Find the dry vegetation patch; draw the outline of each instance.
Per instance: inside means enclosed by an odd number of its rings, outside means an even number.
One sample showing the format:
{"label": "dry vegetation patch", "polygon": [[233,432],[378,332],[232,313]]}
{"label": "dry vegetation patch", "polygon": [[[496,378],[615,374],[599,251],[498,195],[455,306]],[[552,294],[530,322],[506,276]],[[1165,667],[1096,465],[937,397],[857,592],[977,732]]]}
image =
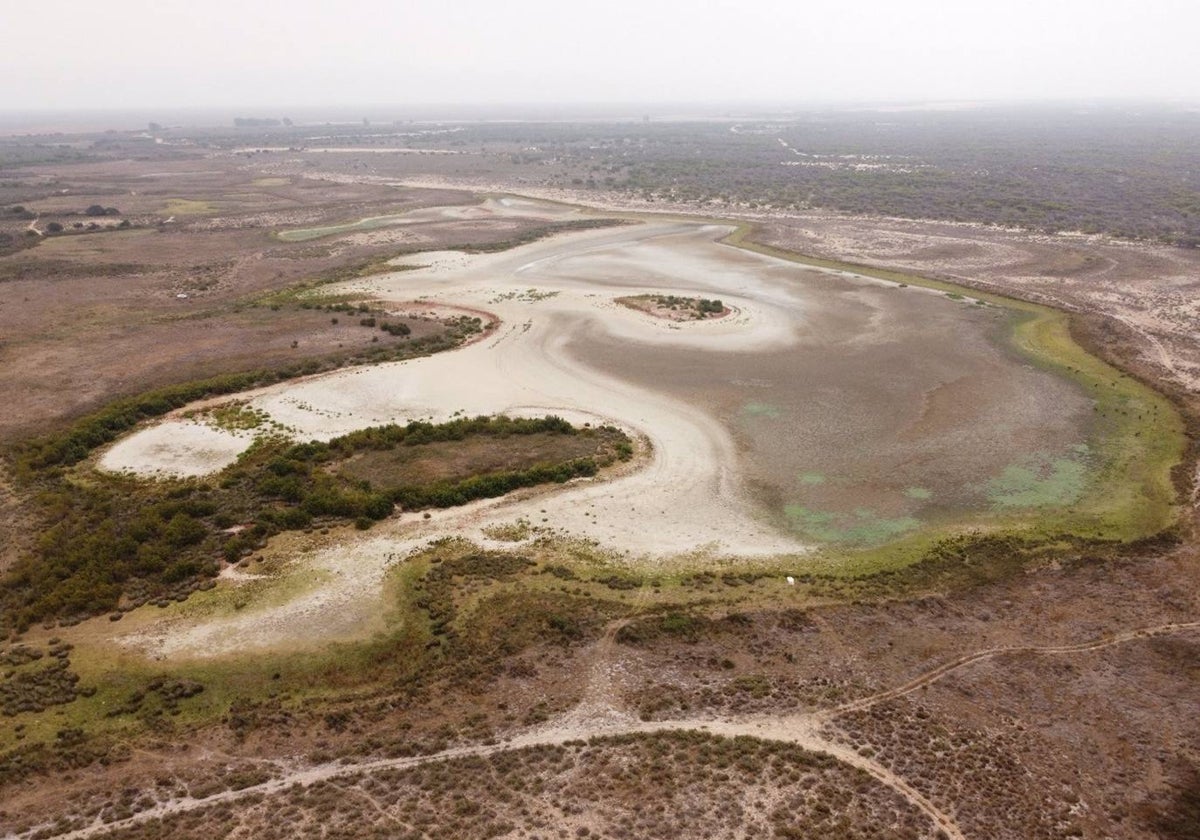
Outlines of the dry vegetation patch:
{"label": "dry vegetation patch", "polygon": [[323,834],[344,838],[395,837],[645,838],[702,838],[749,833],[762,838],[932,838],[938,835],[925,817],[866,774],[795,747],[743,738],[725,740],[692,731],[657,735],[617,737],[437,762],[410,769],[390,770],[293,787],[278,797],[244,799],[106,834],[114,839],[159,836],[166,833],[185,838],[244,830],[260,837],[291,837],[320,828]]}
{"label": "dry vegetation patch", "polygon": [[827,730],[828,736],[839,738],[865,756],[873,758],[907,780],[942,809],[954,813],[967,836],[1032,840],[1082,836],[1081,824],[1074,819],[1073,809],[1080,801],[1080,792],[1068,786],[1048,787],[1021,761],[1016,743],[1023,737],[1016,726],[1006,731],[967,730],[938,720],[926,709],[907,700],[886,701],[865,711],[841,715]]}
{"label": "dry vegetation patch", "polygon": [[[34,552],[18,562],[3,582],[4,619],[10,629],[27,629],[34,621],[72,620],[106,611],[125,611],[151,601],[163,606],[201,588],[210,588],[222,562],[237,562],[278,533],[351,520],[362,530],[402,508],[448,507],[530,486],[594,475],[603,467],[632,455],[631,441],[616,428],[578,430],[556,416],[539,419],[481,418],[369,428],[323,443],[294,443],[277,436],[260,437],[235,465],[212,480],[149,481],[122,475],[106,475],[82,466],[66,472],[63,467],[83,458],[93,437],[104,438],[126,415],[119,413],[77,430],[73,438],[43,442],[26,453],[27,481],[38,489],[38,503],[45,525]],[[249,422],[260,418],[226,411],[224,422]]]}
{"label": "dry vegetation patch", "polygon": [[723,304],[722,300],[662,294],[646,294],[616,298],[616,302],[629,308],[644,312],[654,317],[676,322],[717,319],[730,314],[733,310]]}
{"label": "dry vegetation patch", "polygon": [[628,458],[632,453],[627,437],[612,426],[594,429],[580,429],[577,434],[550,432],[448,442],[434,442],[418,447],[408,447],[356,455],[334,466],[337,473],[351,480],[362,481],[376,487],[386,487],[460,481],[471,476],[501,472],[526,470],[538,464],[557,463],[592,457],[600,466],[610,464],[623,454]]}

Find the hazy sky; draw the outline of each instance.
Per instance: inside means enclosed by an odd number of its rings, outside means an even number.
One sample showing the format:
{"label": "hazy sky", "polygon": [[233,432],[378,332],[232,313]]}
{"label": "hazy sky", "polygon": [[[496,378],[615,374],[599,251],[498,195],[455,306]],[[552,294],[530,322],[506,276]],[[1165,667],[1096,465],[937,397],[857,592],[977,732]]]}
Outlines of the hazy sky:
{"label": "hazy sky", "polygon": [[804,0],[610,0],[585,4],[554,0],[133,0],[47,4],[7,0],[3,16],[2,60],[8,81],[0,92],[0,110],[32,108],[261,107],[444,103],[773,101],[778,102],[1143,97],[1200,99],[1200,2],[1193,0],[866,0],[846,3]]}

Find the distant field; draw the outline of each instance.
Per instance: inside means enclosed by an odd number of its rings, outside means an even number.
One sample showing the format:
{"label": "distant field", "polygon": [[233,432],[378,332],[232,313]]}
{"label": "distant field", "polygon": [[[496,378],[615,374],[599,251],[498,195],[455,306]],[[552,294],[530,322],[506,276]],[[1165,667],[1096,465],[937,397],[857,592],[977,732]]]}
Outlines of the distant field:
{"label": "distant field", "polygon": [[1098,109],[1084,113],[1044,109],[983,109],[944,113],[841,112],[800,114],[740,122],[670,124],[495,126],[465,128],[462,141],[497,146],[522,138],[536,150],[512,153],[512,175],[543,179],[537,169],[551,158],[565,171],[546,179],[560,187],[614,192],[667,202],[731,204],[756,209],[824,209],[848,213],[993,224],[1047,232],[1082,231],[1200,246],[1200,113],[1149,110]]}
{"label": "distant field", "polygon": [[[994,106],[947,111],[797,110],[748,114],[743,118],[632,121],[447,123],[432,131],[395,134],[348,125],[324,126],[317,142],[310,127],[262,124],[249,133],[228,126],[192,129],[191,136],[214,149],[243,150],[250,136],[265,151],[251,153],[266,158],[304,155],[305,147],[337,149],[311,154],[314,165],[334,168],[356,164],[356,157],[380,148],[456,151],[460,154],[371,155],[370,169],[381,177],[432,176],[560,188],[662,202],[784,210],[823,209],[845,213],[982,223],[1047,232],[1066,231],[1099,232],[1197,247],[1200,236],[1200,113],[1153,104],[1096,106]],[[52,143],[37,137],[0,137],[0,166],[15,172],[36,164],[117,160],[132,153],[152,162],[191,152],[159,144],[140,132],[90,135]],[[285,187],[289,182],[272,175],[254,180],[255,187]]]}
{"label": "distant field", "polygon": [[374,230],[402,223],[406,217],[404,213],[394,215],[380,216],[343,224],[284,231],[277,234],[279,239],[289,242],[302,242],[352,232]]}

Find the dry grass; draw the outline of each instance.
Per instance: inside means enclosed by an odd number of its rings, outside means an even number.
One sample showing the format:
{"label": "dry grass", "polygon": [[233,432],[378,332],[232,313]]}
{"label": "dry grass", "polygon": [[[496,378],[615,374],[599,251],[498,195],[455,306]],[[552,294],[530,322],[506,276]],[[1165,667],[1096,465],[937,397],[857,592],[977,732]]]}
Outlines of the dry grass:
{"label": "dry grass", "polygon": [[[488,838],[702,838],[744,835],[768,838],[889,838],[911,840],[937,837],[928,820],[866,774],[796,748],[749,739],[723,740],[699,733],[683,732],[635,738],[613,738],[553,747],[540,747],[486,757],[456,759],[408,770],[388,771],[291,789],[282,796],[219,806],[109,834],[109,838],[142,838],[170,834],[181,839],[239,832],[265,838],[293,837],[320,829],[323,836],[343,838]],[[104,816],[120,813],[110,804]]]}
{"label": "dry grass", "polygon": [[624,436],[614,430],[586,429],[575,435],[543,433],[495,438],[440,442],[356,455],[338,465],[337,472],[348,479],[368,482],[375,487],[390,487],[460,480],[468,477],[496,472],[524,470],[539,464],[557,463],[588,457],[610,462],[617,457],[617,444],[623,442]]}

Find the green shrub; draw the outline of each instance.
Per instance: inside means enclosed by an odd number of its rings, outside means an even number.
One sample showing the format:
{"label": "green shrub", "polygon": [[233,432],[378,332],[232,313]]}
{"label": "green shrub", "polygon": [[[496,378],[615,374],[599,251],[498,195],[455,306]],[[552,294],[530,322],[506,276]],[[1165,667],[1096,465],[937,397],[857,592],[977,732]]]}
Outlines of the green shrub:
{"label": "green shrub", "polygon": [[38,621],[86,616],[114,610],[122,602],[135,604],[181,598],[218,571],[217,559],[235,563],[279,532],[310,527],[315,520],[346,521],[363,529],[391,514],[397,502],[407,508],[447,507],[533,485],[595,475],[599,468],[592,457],[534,466],[529,469],[478,475],[454,482],[372,489],[326,468],[331,463],[365,452],[487,436],[531,435],[540,433],[577,434],[577,430],[560,418],[462,418],[436,425],[422,422],[365,429],[329,441],[294,444],[278,438],[260,438],[214,486],[198,481],[150,482],[92,472],[85,483],[68,480],[61,467],[77,454],[147,411],[163,410],[177,399],[159,394],[92,416],[72,433],[70,446],[55,442],[26,449],[25,471],[39,470],[37,503],[44,525],[32,552],[18,561],[0,584],[0,628],[23,629]]}

